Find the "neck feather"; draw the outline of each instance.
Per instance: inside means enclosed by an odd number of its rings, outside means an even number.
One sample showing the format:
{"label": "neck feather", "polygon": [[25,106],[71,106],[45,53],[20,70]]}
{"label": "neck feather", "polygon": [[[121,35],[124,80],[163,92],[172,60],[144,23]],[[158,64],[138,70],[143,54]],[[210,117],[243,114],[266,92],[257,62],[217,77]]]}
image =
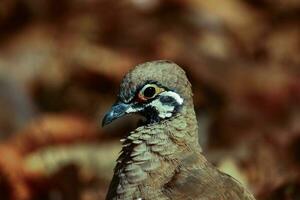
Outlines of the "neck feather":
{"label": "neck feather", "polygon": [[[115,189],[120,199],[128,196],[134,198],[140,198],[140,192],[139,185],[146,185],[148,190],[143,192],[156,192],[158,196],[160,194],[155,190],[164,184],[173,176],[180,160],[185,155],[195,151],[200,151],[201,149],[198,143],[198,129],[195,114],[193,107],[184,106],[179,114],[167,120],[139,127],[128,135],[126,139],[122,139],[123,143],[123,149],[117,161],[118,163],[115,169],[115,174],[118,178],[118,183]],[[158,176],[160,179],[156,180]]]}

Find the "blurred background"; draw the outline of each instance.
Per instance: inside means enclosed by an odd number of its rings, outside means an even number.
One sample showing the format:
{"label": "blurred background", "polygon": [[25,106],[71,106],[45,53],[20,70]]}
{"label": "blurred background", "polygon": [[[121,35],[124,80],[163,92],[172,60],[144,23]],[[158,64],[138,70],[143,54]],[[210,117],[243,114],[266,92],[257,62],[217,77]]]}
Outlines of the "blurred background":
{"label": "blurred background", "polygon": [[195,106],[199,123],[200,143],[208,159],[224,171],[232,175],[248,187],[259,200],[300,200],[300,0],[292,0],[122,0],[116,1],[104,0],[0,0],[0,200],[100,200],[104,199],[112,174],[116,159],[121,148],[120,137],[136,127],[136,120],[133,116],[117,121],[105,129],[101,128],[100,123],[104,114],[115,100],[119,83],[126,72],[136,64],[151,60],[168,59],[177,63],[185,69],[193,86]]}

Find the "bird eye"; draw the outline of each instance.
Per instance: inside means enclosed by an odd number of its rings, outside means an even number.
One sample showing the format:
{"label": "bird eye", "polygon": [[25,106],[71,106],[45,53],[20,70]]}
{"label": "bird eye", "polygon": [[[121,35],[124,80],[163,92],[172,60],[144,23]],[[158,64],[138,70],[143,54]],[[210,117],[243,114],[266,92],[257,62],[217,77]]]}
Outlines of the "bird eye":
{"label": "bird eye", "polygon": [[164,91],[164,89],[157,86],[158,85],[153,84],[149,84],[145,86],[140,90],[140,91],[138,95],[138,99],[142,101],[145,101]]}
{"label": "bird eye", "polygon": [[147,87],[143,92],[144,97],[149,98],[153,97],[156,93],[156,91],[155,87],[149,86],[151,87]]}

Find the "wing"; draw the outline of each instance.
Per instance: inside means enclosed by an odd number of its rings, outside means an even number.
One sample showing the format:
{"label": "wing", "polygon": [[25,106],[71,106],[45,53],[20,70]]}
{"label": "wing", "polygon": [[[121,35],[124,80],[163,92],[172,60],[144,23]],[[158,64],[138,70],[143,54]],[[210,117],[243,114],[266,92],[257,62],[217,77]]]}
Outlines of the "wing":
{"label": "wing", "polygon": [[192,153],[184,159],[179,167],[177,172],[171,181],[165,185],[164,191],[167,196],[174,200],[180,199],[199,200],[255,200],[252,194],[247,191],[239,182],[230,176],[221,172],[206,160],[201,154],[197,153]]}

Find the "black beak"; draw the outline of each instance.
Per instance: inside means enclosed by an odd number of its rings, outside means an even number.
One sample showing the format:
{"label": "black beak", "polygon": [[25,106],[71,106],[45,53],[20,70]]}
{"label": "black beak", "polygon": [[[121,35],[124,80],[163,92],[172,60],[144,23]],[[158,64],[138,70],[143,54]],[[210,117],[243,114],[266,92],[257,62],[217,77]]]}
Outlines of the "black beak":
{"label": "black beak", "polygon": [[109,112],[106,113],[102,121],[102,127],[110,123],[114,120],[119,118],[126,114],[126,110],[128,109],[130,105],[120,102],[118,102],[114,104]]}

